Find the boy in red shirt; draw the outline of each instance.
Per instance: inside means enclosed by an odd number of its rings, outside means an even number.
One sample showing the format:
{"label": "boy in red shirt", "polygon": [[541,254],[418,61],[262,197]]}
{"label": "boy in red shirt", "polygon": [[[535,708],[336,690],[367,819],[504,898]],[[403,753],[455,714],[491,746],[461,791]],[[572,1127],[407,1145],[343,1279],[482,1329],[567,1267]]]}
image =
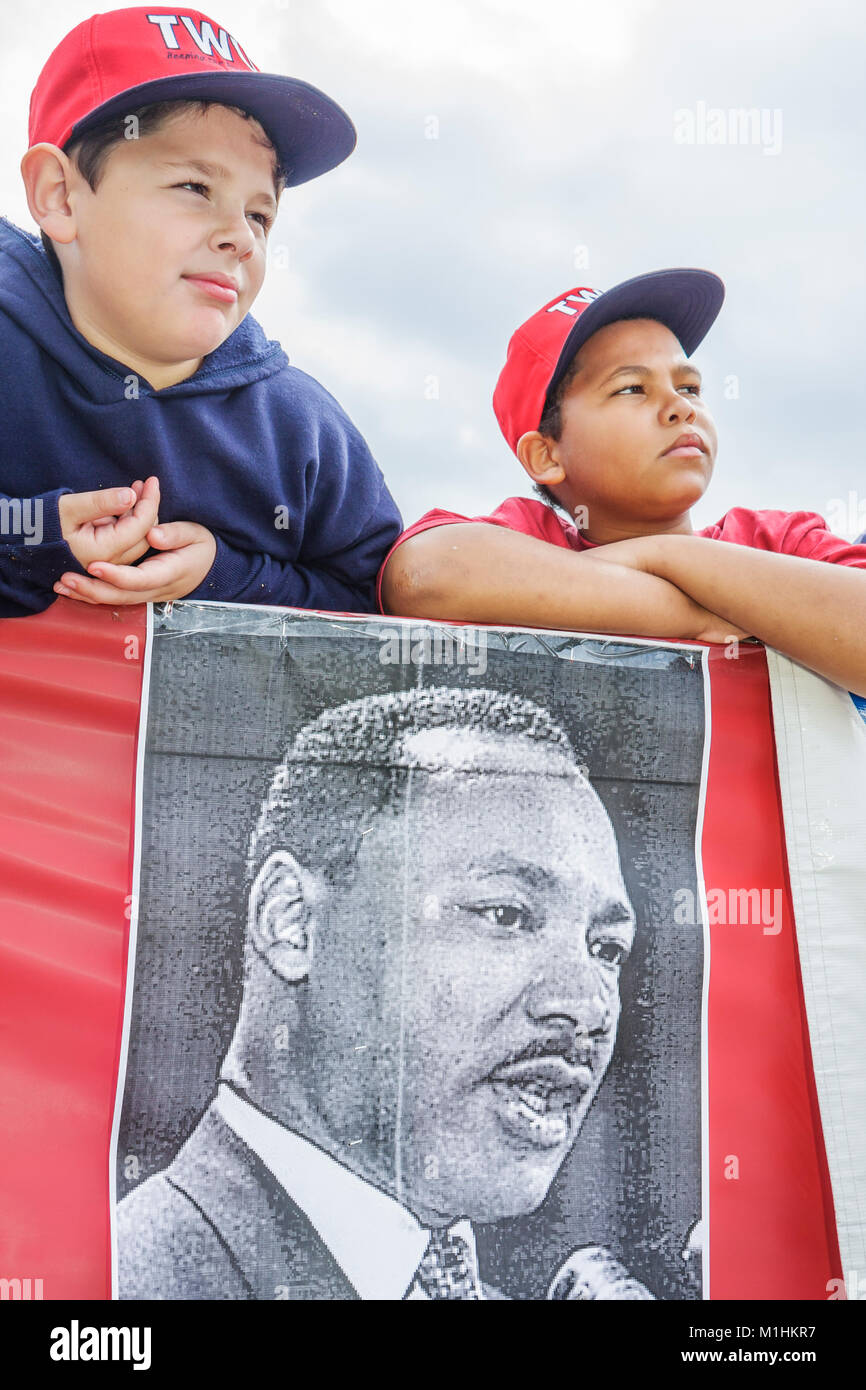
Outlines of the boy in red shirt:
{"label": "boy in red shirt", "polygon": [[716,524],[694,533],[689,514],[711,481],[717,442],[714,424],[700,394],[700,374],[689,359],[716,318],[725,293],[719,278],[702,270],[678,269],[638,276],[604,293],[576,288],[548,303],[514,333],[494,396],[494,409],[504,435],[544,502],[510,497],[488,517],[469,518],[434,509],[400,536],[382,566],[378,585],[381,611],[416,617],[710,641],[748,634],[857,694],[866,694],[866,546],[835,537],[816,513],[732,509]]}

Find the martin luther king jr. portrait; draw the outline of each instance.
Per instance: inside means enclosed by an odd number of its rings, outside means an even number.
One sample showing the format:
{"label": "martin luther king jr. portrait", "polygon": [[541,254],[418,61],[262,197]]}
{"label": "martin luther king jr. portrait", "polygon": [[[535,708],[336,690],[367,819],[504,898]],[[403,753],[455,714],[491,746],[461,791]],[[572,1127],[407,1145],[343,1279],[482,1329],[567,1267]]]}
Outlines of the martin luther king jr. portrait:
{"label": "martin luther king jr. portrait", "polygon": [[[639,925],[624,881],[614,827],[561,725],[537,702],[475,683],[364,696],[327,708],[297,731],[273,774],[247,848],[242,998],[210,1101],[170,1162],[136,1186],[117,1206],[118,1297],[129,1299],[477,1299],[505,1297],[479,1267],[476,1234],[538,1211],[575,1144],[614,1055],[621,1012],[620,979]],[[605,1246],[588,1242],[553,1276],[541,1297],[635,1299],[656,1297]]]}

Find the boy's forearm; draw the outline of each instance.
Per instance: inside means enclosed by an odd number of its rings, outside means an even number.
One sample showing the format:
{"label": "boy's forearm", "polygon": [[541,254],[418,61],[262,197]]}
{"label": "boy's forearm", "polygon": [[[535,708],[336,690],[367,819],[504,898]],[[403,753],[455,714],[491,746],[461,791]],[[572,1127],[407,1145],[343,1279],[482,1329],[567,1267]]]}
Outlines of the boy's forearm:
{"label": "boy's forearm", "polygon": [[411,537],[396,550],[383,576],[383,603],[387,612],[409,617],[678,638],[695,638],[701,627],[701,610],[672,584],[656,576],[617,564],[583,564],[581,554],[526,535],[483,523],[459,523],[436,528]]}
{"label": "boy's forearm", "polygon": [[44,611],[57,598],[52,586],[66,569],[80,574],[84,571],[63,536],[59,512],[59,499],[70,490],[62,488],[24,500],[0,492],[5,524],[0,530],[0,618],[26,616]]}
{"label": "boy's forearm", "polygon": [[375,613],[375,569],[352,584],[347,577],[311,563],[282,561],[272,556],[239,550],[217,533],[213,533],[217,542],[216,556],[213,564],[199,585],[185,596],[191,600],[212,599],[228,602],[285,606],[335,611]]}
{"label": "boy's forearm", "polygon": [[855,693],[866,696],[866,570],[768,552],[701,537],[673,535],[653,537],[650,572],[675,584],[699,604],[749,632],[768,645]]}

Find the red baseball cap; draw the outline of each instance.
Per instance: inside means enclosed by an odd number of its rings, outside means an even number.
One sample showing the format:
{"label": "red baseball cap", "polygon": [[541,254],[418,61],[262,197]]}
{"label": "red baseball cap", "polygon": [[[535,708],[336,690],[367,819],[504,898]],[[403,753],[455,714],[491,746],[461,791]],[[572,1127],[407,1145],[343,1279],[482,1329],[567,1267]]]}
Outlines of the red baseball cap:
{"label": "red baseball cap", "polygon": [[601,327],[626,318],[658,319],[674,333],[687,356],[691,355],[707,333],[721,308],[725,292],[722,280],[714,274],[700,269],[669,269],[638,276],[603,292],[585,287],[571,289],[553,299],[516,330],[509,343],[506,363],[500,374],[493,398],[493,406],[502,432],[514,452],[522,435],[537,429],[547,403],[582,344]]}
{"label": "red baseball cap", "polygon": [[92,16],[74,28],[50,54],[30,98],[29,145],[46,142],[60,147],[112,115],[122,118],[133,107],[165,100],[208,99],[240,107],[259,120],[275,147],[289,186],[299,185],[335,167],[351,153],[356,143],[356,130],[346,113],[325,94],[302,80],[260,72],[232,34],[200,12],[146,6],[116,10]]}

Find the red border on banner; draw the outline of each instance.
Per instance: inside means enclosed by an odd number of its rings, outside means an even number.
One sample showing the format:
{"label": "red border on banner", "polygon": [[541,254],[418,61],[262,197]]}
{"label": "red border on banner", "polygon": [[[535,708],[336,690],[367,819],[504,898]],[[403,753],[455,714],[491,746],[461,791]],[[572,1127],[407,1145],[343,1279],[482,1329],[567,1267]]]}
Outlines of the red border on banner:
{"label": "red border on banner", "polygon": [[[102,1299],[110,1297],[109,1148],[121,1037],[132,870],[136,754],[147,609],[108,610],[59,600],[44,615],[0,622],[0,846],[3,915],[0,919],[0,1090],[4,1098],[0,1278],[29,1280],[45,1299]],[[768,935],[761,924],[712,924],[708,1005],[710,1289],[712,1299],[826,1299],[828,1280],[842,1277],[831,1195],[811,1062],[791,905],[764,650],[741,645],[736,662],[711,647],[712,734],[702,839],[705,888],[732,892],[770,886],[783,894],[782,930]]]}
{"label": "red border on banner", "polygon": [[25,1280],[46,1299],[103,1299],[110,1296],[108,1156],[121,1032],[133,842],[135,769],[147,611],[141,605],[116,611],[60,599],[41,615],[0,621],[0,882],[2,886],[0,925],[0,1093],[3,1097],[3,1158],[0,1188],[0,1277]]}
{"label": "red border on banner", "polygon": [[765,932],[764,923],[710,922],[710,975],[708,1004],[710,1299],[826,1300],[828,1280],[842,1276],[833,1204],[809,1045],[788,872],[766,657],[763,648],[740,645],[737,660],[728,659],[719,645],[709,649],[712,713],[711,744],[702,841],[703,873],[708,899],[714,889],[724,893],[725,918],[744,915],[734,892],[762,887],[781,891],[782,930]]}

